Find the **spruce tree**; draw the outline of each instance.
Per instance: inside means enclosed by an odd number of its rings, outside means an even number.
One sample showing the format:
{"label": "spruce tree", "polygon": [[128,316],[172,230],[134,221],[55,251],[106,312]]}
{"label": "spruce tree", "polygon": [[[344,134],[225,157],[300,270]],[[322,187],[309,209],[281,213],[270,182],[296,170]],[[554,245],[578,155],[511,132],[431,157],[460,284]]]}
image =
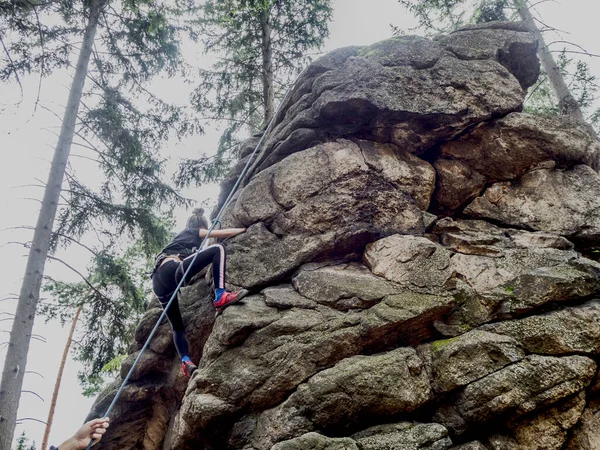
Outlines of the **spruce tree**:
{"label": "spruce tree", "polygon": [[[121,252],[115,249],[124,244],[126,235],[138,239],[143,255],[149,255],[168,238],[168,229],[159,214],[163,205],[173,206],[187,202],[162,179],[164,168],[158,149],[166,137],[198,131],[197,123],[187,119],[181,109],[162,101],[148,90],[149,82],[158,73],[175,74],[181,66],[177,19],[188,7],[172,1],[144,0],[87,0],[80,2],[66,0],[59,2],[40,2],[18,1],[0,3],[0,39],[3,52],[0,68],[0,80],[20,83],[20,78],[30,73],[43,75],[75,65],[72,83],[53,160],[30,250],[0,385],[0,450],[9,450],[12,441],[31,334],[38,304],[46,260],[58,246],[65,246],[77,241],[86,231],[95,230],[101,238],[101,249],[93,249],[95,256],[86,281],[100,293],[95,283],[105,283],[104,289],[122,296],[120,300],[131,308],[119,308],[112,298],[91,297],[83,292],[77,301],[71,296],[72,306],[84,306],[84,317],[92,317],[90,338],[129,331],[131,317],[123,317],[129,311],[142,309],[145,303],[131,274]],[[68,159],[74,139],[79,148],[88,150],[107,180],[99,187],[87,186],[84,180],[78,179]],[[115,327],[107,330],[101,320],[93,320],[94,315],[108,321],[114,319]],[[78,51],[79,57],[73,62],[73,51]]]}
{"label": "spruce tree", "polygon": [[280,98],[289,85],[311,58],[310,52],[318,51],[328,35],[328,23],[332,16],[331,0],[208,0],[203,3],[194,26],[207,52],[218,60],[210,68],[201,70],[199,74],[200,81],[192,96],[193,103],[200,116],[208,119],[224,121],[228,124],[221,137],[216,158],[205,158],[182,161],[178,178],[180,184],[208,182],[218,180],[228,169],[231,161],[237,157],[233,150],[241,135],[256,132],[265,127],[274,114],[275,100]]}
{"label": "spruce tree", "polygon": [[86,27],[82,44],[59,138],[52,163],[28,259],[9,342],[0,388],[0,450],[10,450],[17,418],[17,413],[33,325],[42,282],[43,273],[52,235],[52,228],[60,196],[62,183],[67,163],[74,131],[77,114],[102,5],[99,0],[92,0],[88,10]]}
{"label": "spruce tree", "polygon": [[28,443],[29,439],[26,436],[25,432],[23,432],[16,440],[16,445],[15,450],[36,450],[35,441],[31,444]]}

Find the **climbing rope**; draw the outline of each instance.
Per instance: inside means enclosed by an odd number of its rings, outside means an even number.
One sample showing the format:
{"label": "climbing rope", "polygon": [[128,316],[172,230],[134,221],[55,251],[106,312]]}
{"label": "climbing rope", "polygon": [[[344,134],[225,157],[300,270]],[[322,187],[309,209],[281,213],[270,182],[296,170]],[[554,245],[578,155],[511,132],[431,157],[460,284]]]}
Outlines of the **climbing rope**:
{"label": "climbing rope", "polygon": [[[166,306],[164,307],[162,312],[155,325],[125,378],[111,403],[103,417],[108,417],[129,380],[133,372],[159,326],[166,314],[166,312],[176,297],[196,259],[200,251],[206,247],[210,234],[218,223],[219,224],[222,215],[229,205],[242,180],[246,174],[255,155],[262,144],[265,137],[270,131],[272,125],[281,108],[285,103],[288,97],[294,82],[287,90],[283,99],[275,112],[271,118],[264,132],[245,165],[237,180],[215,218],[202,242],[199,250],[195,253],[191,263],[189,265]],[[95,441],[91,440],[86,450],[89,450]],[[297,80],[303,74],[304,70],[298,76]]]}

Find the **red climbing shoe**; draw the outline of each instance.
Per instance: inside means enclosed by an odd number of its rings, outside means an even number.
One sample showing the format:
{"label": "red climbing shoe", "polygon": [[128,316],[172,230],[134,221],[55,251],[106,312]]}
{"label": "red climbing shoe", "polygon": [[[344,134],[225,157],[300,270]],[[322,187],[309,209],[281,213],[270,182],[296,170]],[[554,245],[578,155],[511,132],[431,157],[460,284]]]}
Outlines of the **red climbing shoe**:
{"label": "red climbing shoe", "polygon": [[183,361],[182,364],[182,369],[183,373],[186,378],[190,378],[193,373],[197,368],[197,367],[193,362],[189,361]]}
{"label": "red climbing shoe", "polygon": [[214,305],[217,310],[217,316],[224,309],[228,306],[237,302],[244,298],[248,294],[248,290],[243,289],[238,292],[224,292],[221,296],[218,301],[214,301]]}

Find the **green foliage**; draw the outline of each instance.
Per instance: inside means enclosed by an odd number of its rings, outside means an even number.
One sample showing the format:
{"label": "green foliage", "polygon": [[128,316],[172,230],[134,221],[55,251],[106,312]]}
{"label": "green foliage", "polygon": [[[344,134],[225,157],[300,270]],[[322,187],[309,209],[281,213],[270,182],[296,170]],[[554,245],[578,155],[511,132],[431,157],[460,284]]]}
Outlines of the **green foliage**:
{"label": "green foliage", "polygon": [[[173,24],[178,16],[190,11],[190,6],[177,0],[170,1],[152,0],[132,1],[104,0],[97,35],[96,44],[104,63],[115,69],[122,69],[125,77],[133,77],[139,80],[163,70],[173,73],[181,63],[177,36],[179,29]],[[0,80],[6,80],[11,77],[33,72],[39,72],[46,75],[56,68],[68,66],[71,62],[70,56],[76,48],[85,23],[81,19],[87,16],[89,2],[78,2],[71,0],[38,2],[26,1],[0,3],[0,35],[4,48]]]}
{"label": "green foliage", "polygon": [[[449,31],[457,28],[465,23],[465,14],[464,9],[465,0],[398,0],[400,4],[406,8],[419,22],[419,26],[430,32],[436,33]],[[393,27],[395,34],[401,34],[401,30],[397,27]]]}
{"label": "green foliage", "polygon": [[[160,156],[159,150],[170,137],[179,138],[202,131],[198,121],[187,108],[166,102],[149,90],[149,82],[160,74],[173,75],[186,70],[180,52],[180,37],[186,28],[182,17],[192,12],[193,4],[184,0],[102,0],[100,15],[74,142],[78,156],[95,162],[98,169],[92,180],[78,177],[76,159],[68,167],[50,251],[78,241],[93,231],[98,238],[98,245],[90,249],[93,255],[83,282],[69,283],[47,279],[44,289],[52,298],[40,305],[39,312],[47,317],[70,321],[76,308],[83,304],[83,331],[75,349],[76,357],[86,363],[86,371],[79,376],[89,394],[99,387],[102,368],[118,355],[125,353],[133,335],[133,328],[146,306],[145,299],[149,297],[147,270],[151,259],[168,241],[172,224],[165,217],[175,206],[189,205],[164,179],[164,161]],[[71,68],[77,56],[91,1],[62,0],[43,2],[22,1],[0,2],[0,81],[10,81],[31,73],[39,73],[42,78],[55,70]]]}
{"label": "green foliage", "polygon": [[[162,240],[165,231],[156,227],[158,210],[164,206],[168,208],[189,203],[164,181],[164,164],[158,152],[162,144],[173,135],[181,137],[201,131],[198,121],[183,108],[165,102],[148,91],[144,83],[160,73],[174,74],[183,64],[179,50],[180,17],[191,11],[191,5],[177,0],[115,0],[103,2],[88,78],[87,88],[80,115],[80,130],[74,144],[92,154],[84,157],[94,159],[105,176],[105,182],[96,190],[78,178],[75,170],[70,166],[64,196],[65,204],[58,213],[57,228],[52,248],[69,243],[101,225],[108,225],[99,232],[120,235],[127,231],[132,238],[141,235],[146,248],[152,247],[152,240]],[[9,8],[4,2],[0,8],[0,36],[4,50],[0,74],[0,79],[5,80],[35,71],[45,75],[55,68],[68,66],[73,58],[83,29],[89,3],[65,0],[58,2],[12,2]]]}
{"label": "green foliage", "polygon": [[17,445],[14,450],[36,450],[35,441],[30,445],[28,443],[29,439],[26,436],[25,432],[24,432],[17,438],[16,443]]}
{"label": "green foliage", "polygon": [[[170,235],[163,233],[162,240],[157,240],[150,249],[141,240],[122,253],[104,249],[95,254],[88,268],[89,275],[84,281],[69,283],[47,278],[43,290],[50,294],[50,300],[41,302],[38,311],[49,320],[55,318],[64,323],[70,321],[76,309],[81,305],[84,313],[82,317],[83,329],[73,349],[76,359],[85,363],[85,369],[78,375],[86,395],[94,395],[104,382],[103,375],[108,371],[113,371],[110,364],[122,355],[128,353],[128,347],[132,341],[135,328],[147,306],[147,300],[151,294],[147,280],[153,261],[146,256],[151,252],[156,253],[169,241]],[[166,230],[169,223],[165,223],[161,226]],[[119,248],[118,241],[113,248]]]}
{"label": "green foliage", "polygon": [[[79,26],[73,26],[73,16],[72,5],[67,6],[67,2],[44,2],[36,3],[25,0],[14,2],[4,1],[0,2],[0,41],[2,48],[0,63],[0,81],[5,81],[13,78],[18,80],[18,76],[35,71],[47,76],[54,69],[68,65],[72,48],[71,37],[80,30]],[[64,22],[59,24],[50,21],[46,22],[40,17],[47,15],[62,18]]]}
{"label": "green foliage", "polygon": [[[199,161],[183,161],[177,181],[182,185],[194,181],[199,184],[222,177],[231,160],[237,156],[234,151],[241,135],[256,132],[266,125],[264,121],[266,101],[263,90],[263,78],[268,76],[263,67],[263,57],[268,53],[272,60],[275,99],[282,97],[284,91],[311,59],[309,52],[320,48],[328,34],[328,25],[332,12],[330,0],[206,0],[200,10],[198,19],[193,25],[196,31],[195,37],[203,42],[207,53],[214,55],[218,60],[207,70],[199,70],[200,81],[192,96],[193,103],[200,116],[210,119],[226,121],[227,125],[220,140],[216,158],[211,160],[205,154]],[[270,31],[270,50],[264,47],[262,36],[265,20]],[[212,168],[193,171],[184,167],[191,163],[196,169],[210,163]]]}
{"label": "green foliage", "polygon": [[114,358],[102,367],[102,372],[113,373],[119,370],[124,360],[125,360],[127,356],[128,355],[124,354],[122,355],[118,355],[118,356]]}
{"label": "green foliage", "polygon": [[509,20],[506,11],[508,7],[507,0],[484,0],[475,11],[473,15],[473,19],[475,23],[483,23],[495,21],[505,21]]}
{"label": "green foliage", "polygon": [[199,85],[192,99],[200,113],[231,121],[233,126],[247,126],[255,132],[261,124],[265,105],[262,98],[262,31],[261,16],[266,13],[271,31],[271,43],[273,51],[273,66],[281,92],[309,61],[308,51],[319,48],[328,34],[328,23],[332,13],[330,2],[326,0],[261,1],[241,0],[207,0],[203,6],[197,24],[206,51],[215,53],[219,59],[209,71],[201,71]]}
{"label": "green foliage", "polygon": [[[419,27],[430,33],[450,32],[464,25],[501,20],[509,20],[512,0],[397,0],[419,21]],[[394,34],[400,34],[404,32],[398,28],[393,26]]]}
{"label": "green foliage", "polygon": [[[595,107],[598,91],[600,87],[596,76],[591,74],[589,66],[586,62],[568,57],[565,49],[559,55],[556,61],[570,91],[579,104],[586,119],[595,129],[596,133],[600,133],[600,108]],[[535,85],[530,88],[525,103],[525,112],[540,115],[559,115],[560,113],[555,97],[546,74],[542,73]]]}
{"label": "green foliage", "polygon": [[176,182],[179,187],[187,186],[194,183],[201,185],[206,183],[217,182],[223,179],[223,177],[228,171],[234,162],[235,158],[224,155],[216,155],[212,157],[203,156],[197,159],[184,159],[180,162],[179,171],[176,178]]}

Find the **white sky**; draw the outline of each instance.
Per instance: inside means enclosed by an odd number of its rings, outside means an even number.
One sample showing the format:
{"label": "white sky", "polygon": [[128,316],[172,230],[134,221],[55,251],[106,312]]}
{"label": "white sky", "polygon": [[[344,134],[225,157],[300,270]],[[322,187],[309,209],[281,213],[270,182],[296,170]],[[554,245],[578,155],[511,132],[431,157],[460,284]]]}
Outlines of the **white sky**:
{"label": "white sky", "polygon": [[[40,108],[33,114],[38,78],[31,77],[22,80],[26,95],[18,107],[11,104],[19,100],[20,94],[17,85],[0,85],[0,150],[2,157],[0,168],[0,274],[0,298],[19,291],[26,260],[26,250],[21,246],[7,243],[14,241],[25,241],[31,239],[32,231],[10,229],[23,225],[34,226],[40,202],[33,199],[42,197],[42,189],[20,186],[38,184],[38,180],[45,181],[60,122],[54,115]],[[324,52],[350,45],[367,45],[391,36],[390,23],[407,28],[414,26],[414,22],[395,0],[334,0],[334,14]],[[23,389],[37,392],[45,401],[29,393],[23,393],[18,418],[29,417],[45,421],[60,359],[68,331],[68,325],[63,329],[56,323],[44,324],[42,319],[38,318],[33,332],[44,337],[46,342],[32,341],[26,370],[39,372],[44,378],[34,374],[26,374]],[[538,8],[545,22],[564,31],[562,38],[578,43],[591,53],[600,54],[600,43],[596,32],[597,16],[600,6],[598,0],[561,0],[545,2]],[[89,411],[93,400],[83,397],[76,378],[79,365],[70,359],[66,366],[54,420],[50,442],[57,445],[72,434],[82,422]],[[169,145],[165,153],[172,159],[171,168],[175,167],[178,157],[195,157],[216,147],[218,133],[208,129],[206,135]],[[44,80],[41,104],[61,114],[70,80],[62,74]],[[1,343],[7,341],[11,323],[5,314],[14,312],[16,300],[0,301],[0,361],[4,363],[5,351]],[[34,421],[26,421],[17,427],[15,437],[23,431],[40,446],[45,425]],[[188,190],[184,193],[201,201],[207,198],[214,204],[219,189],[214,186]],[[81,269],[85,269],[88,255],[72,247],[67,253],[58,254]],[[78,277],[65,270],[56,263],[48,263],[47,273],[65,280],[76,281]],[[600,77],[600,58],[589,60],[594,74]],[[187,211],[176,211],[178,227],[182,227],[187,216]],[[173,94],[185,97],[185,91],[176,92],[177,84],[166,83],[165,87]],[[78,170],[80,175],[89,169],[82,166]],[[562,39],[555,36],[550,40]]]}

